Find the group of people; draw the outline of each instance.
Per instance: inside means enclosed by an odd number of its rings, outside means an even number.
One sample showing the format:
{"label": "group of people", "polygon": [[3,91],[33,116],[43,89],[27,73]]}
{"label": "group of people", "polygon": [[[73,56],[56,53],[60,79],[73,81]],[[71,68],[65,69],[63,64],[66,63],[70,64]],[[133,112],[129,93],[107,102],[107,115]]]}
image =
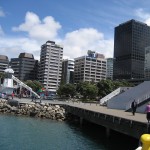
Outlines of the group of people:
{"label": "group of people", "polygon": [[[145,113],[146,111],[146,117],[148,121],[149,124],[150,120],[150,101],[146,106]],[[138,106],[136,101],[135,100],[131,103],[132,113],[134,116],[137,108],[137,106]]]}

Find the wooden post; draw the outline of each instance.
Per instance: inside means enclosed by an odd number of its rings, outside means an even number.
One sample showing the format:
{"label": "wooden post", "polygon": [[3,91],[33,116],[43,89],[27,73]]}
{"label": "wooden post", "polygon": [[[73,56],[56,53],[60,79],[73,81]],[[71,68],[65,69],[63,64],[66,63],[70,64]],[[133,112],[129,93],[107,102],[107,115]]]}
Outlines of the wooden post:
{"label": "wooden post", "polygon": [[83,118],[81,116],[80,118],[80,126],[82,126],[83,122]]}
{"label": "wooden post", "polygon": [[106,127],[106,137],[109,138],[110,136],[110,128]]}

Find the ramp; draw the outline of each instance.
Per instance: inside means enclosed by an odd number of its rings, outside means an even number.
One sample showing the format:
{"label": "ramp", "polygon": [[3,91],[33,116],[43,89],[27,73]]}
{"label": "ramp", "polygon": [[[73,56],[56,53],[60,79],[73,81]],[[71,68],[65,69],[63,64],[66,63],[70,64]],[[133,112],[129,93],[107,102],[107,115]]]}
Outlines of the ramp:
{"label": "ramp", "polygon": [[119,88],[115,90],[101,99],[100,100],[100,105],[104,105],[112,98],[120,94],[121,93],[122,93],[131,88],[133,87],[119,87]]}
{"label": "ramp", "polygon": [[131,108],[131,104],[134,99],[135,99],[135,101],[139,104],[150,98],[150,81],[146,81],[142,83],[137,86],[133,87],[130,89],[121,94],[120,94],[108,101],[107,106],[108,108],[115,109],[120,109],[127,110]]}

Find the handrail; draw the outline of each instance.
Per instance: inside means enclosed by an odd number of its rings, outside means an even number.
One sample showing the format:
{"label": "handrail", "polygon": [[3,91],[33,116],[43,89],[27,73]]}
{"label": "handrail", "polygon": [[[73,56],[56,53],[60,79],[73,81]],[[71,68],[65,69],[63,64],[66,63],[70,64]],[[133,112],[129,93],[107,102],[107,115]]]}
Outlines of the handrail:
{"label": "handrail", "polygon": [[12,74],[12,79],[18,83],[19,83],[19,85],[25,88],[31,92],[32,93],[39,98],[41,97],[37,94],[37,93],[33,91],[31,87],[28,86],[24,83],[14,76]]}
{"label": "handrail", "polygon": [[123,91],[125,91],[129,88],[131,87],[120,87],[116,89],[101,99],[100,98],[100,102],[99,100],[100,104],[103,104],[115,96],[118,95]]}
{"label": "handrail", "polygon": [[[136,100],[134,100],[138,103],[136,104],[139,104],[145,100],[148,100],[146,99],[150,98],[150,93],[148,93],[142,96]],[[126,110],[127,110],[131,108],[131,102],[128,102],[126,106]]]}
{"label": "handrail", "polygon": [[100,100],[100,104],[102,104],[106,102],[110,99],[116,95],[120,93],[120,88],[117,88],[117,89],[107,95],[101,99]]}

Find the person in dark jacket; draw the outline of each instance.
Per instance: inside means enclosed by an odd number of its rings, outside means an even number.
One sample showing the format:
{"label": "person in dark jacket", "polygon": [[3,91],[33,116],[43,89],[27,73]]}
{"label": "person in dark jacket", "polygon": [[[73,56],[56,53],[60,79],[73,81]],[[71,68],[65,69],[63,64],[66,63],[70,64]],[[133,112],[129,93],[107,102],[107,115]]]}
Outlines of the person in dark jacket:
{"label": "person in dark jacket", "polygon": [[137,108],[137,102],[135,100],[131,103],[132,113],[134,116]]}

